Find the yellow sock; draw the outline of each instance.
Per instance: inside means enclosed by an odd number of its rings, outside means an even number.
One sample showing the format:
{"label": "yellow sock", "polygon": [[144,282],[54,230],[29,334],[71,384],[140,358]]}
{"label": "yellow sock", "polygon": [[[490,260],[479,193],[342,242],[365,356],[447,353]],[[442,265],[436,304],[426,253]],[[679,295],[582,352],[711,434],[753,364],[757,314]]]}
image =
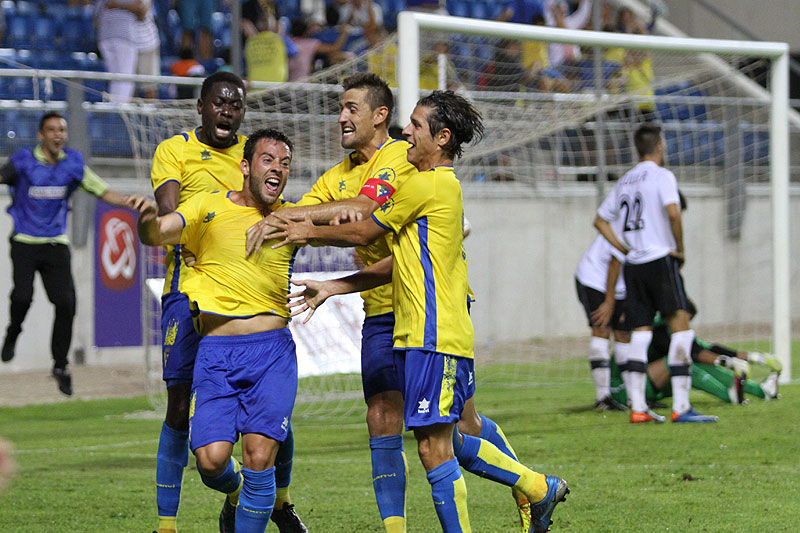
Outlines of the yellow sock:
{"label": "yellow sock", "polygon": [[[237,506],[239,499],[239,495],[241,491],[243,483],[243,478],[242,476],[238,488],[233,492],[228,494],[228,499],[233,506]],[[236,459],[235,457],[231,457],[234,463],[234,468],[235,472],[240,473],[242,468],[240,463]]]}
{"label": "yellow sock", "polygon": [[467,488],[463,476],[461,476],[453,482],[455,504],[458,514],[458,518],[462,533],[472,533],[467,507]]}
{"label": "yellow sock", "polygon": [[527,495],[530,502],[532,504],[540,502],[547,494],[548,488],[545,475],[526,469],[527,471],[522,475],[517,483],[514,487],[520,489]]}
{"label": "yellow sock", "polygon": [[276,490],[276,496],[275,500],[274,509],[282,509],[285,502],[286,503],[291,503],[291,500],[289,491],[289,487],[282,488],[278,487]]}
{"label": "yellow sock", "polygon": [[158,516],[158,533],[177,533],[176,521],[176,517],[166,517]]}
{"label": "yellow sock", "polygon": [[405,517],[392,516],[385,519],[383,521],[386,533],[406,533],[406,522]]}

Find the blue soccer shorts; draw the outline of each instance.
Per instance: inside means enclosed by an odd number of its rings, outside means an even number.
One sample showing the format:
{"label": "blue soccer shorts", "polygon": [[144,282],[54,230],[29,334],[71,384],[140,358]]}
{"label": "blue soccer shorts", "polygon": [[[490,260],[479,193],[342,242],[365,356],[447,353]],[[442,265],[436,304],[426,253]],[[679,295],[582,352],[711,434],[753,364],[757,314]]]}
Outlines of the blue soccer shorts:
{"label": "blue soccer shorts", "polygon": [[404,420],[407,429],[428,426],[439,423],[456,423],[460,418],[465,402],[474,392],[474,359],[442,354],[438,352],[426,350],[408,349],[405,352],[405,397]]}
{"label": "blue soccer shorts", "polygon": [[224,441],[235,443],[239,434],[260,433],[281,443],[286,437],[297,393],[298,375],[295,343],[288,327],[265,332],[238,336],[206,336],[200,343],[194,377],[190,410],[190,447],[193,451],[212,442]]}
{"label": "blue soccer shorts", "polygon": [[378,393],[388,391],[404,391],[405,377],[405,359],[402,352],[394,352],[393,345],[394,312],[364,318],[362,329],[361,354],[361,365],[362,385],[365,402]]}
{"label": "blue soccer shorts", "polygon": [[201,336],[196,332],[188,298],[184,293],[172,292],[162,296],[162,313],[161,318],[162,340],[162,377],[168,387],[192,382],[195,361]]}

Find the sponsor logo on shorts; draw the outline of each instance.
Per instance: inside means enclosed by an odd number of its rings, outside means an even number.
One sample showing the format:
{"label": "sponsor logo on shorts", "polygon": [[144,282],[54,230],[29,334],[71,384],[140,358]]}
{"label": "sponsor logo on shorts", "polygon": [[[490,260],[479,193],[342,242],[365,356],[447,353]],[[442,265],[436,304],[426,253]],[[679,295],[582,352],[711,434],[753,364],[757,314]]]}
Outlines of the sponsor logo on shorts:
{"label": "sponsor logo on shorts", "polygon": [[473,372],[470,371],[469,374],[468,381],[468,385],[472,385],[473,383]]}
{"label": "sponsor logo on shorts", "polygon": [[284,417],[281,426],[281,428],[285,433],[288,429],[289,421],[288,417]]}
{"label": "sponsor logo on shorts", "polygon": [[418,408],[418,414],[426,414],[430,412],[430,401],[425,398],[422,399],[422,400],[417,403],[419,403]]}

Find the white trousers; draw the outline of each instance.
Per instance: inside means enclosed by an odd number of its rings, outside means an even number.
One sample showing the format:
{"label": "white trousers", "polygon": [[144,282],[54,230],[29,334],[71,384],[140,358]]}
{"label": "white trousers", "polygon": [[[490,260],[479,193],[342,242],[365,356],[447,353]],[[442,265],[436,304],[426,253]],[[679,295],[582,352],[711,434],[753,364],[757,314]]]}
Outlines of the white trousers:
{"label": "white trousers", "polygon": [[[112,38],[103,40],[98,42],[98,47],[103,56],[107,72],[111,73],[132,74],[136,74],[138,51],[134,42],[118,38]],[[126,102],[130,100],[133,95],[135,83],[128,81],[112,81],[108,84],[112,102]]]}

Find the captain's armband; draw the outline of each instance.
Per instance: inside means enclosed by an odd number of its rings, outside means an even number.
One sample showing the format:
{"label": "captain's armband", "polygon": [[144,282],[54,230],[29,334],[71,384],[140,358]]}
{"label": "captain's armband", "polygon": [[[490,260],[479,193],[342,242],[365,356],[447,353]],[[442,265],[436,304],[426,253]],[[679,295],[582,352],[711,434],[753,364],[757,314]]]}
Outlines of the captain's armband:
{"label": "captain's armband", "polygon": [[395,191],[394,187],[387,182],[376,178],[369,178],[358,194],[364,195],[378,203],[381,207],[383,205],[391,198]]}

